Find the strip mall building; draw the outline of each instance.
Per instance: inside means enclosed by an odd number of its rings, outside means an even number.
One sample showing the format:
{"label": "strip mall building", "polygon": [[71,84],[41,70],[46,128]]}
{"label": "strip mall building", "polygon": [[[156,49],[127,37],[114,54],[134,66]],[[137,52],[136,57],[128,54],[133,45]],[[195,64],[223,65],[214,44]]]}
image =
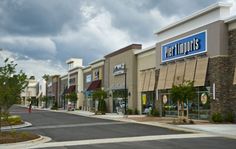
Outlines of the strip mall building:
{"label": "strip mall building", "polygon": [[[167,26],[161,29],[156,33],[157,39],[157,43],[151,47],[142,50],[142,44],[133,44],[108,54],[102,59],[92,62],[88,67],[79,66],[79,73],[74,73],[74,68],[68,71],[68,75],[61,78],[60,84],[65,86],[60,87],[63,91],[60,92],[62,95],[71,89],[75,90],[78,95],[78,107],[82,107],[83,110],[92,110],[96,109],[96,104],[92,99],[92,93],[98,89],[104,89],[109,94],[106,100],[108,112],[121,112],[124,107],[126,98],[128,109],[139,111],[140,114],[145,114],[152,108],[158,109],[160,115],[175,116],[178,114],[176,103],[172,101],[170,94],[171,86],[181,84],[185,81],[193,81],[196,95],[195,98],[186,102],[184,106],[189,108],[189,117],[196,119],[209,119],[212,113],[218,112],[224,114],[228,112],[233,112],[236,118],[236,21],[236,16],[230,16],[230,4],[222,3],[217,3],[195,13],[185,18]],[[76,78],[72,75],[78,75]]]}
{"label": "strip mall building", "polygon": [[134,109],[138,109],[141,113],[145,113],[150,107],[158,109],[162,115],[173,116],[177,115],[177,109],[176,104],[171,100],[170,93],[171,86],[181,84],[185,81],[193,81],[196,92],[196,98],[188,102],[189,112],[189,116],[196,119],[208,119],[211,114],[217,112],[224,114],[233,111],[236,115],[236,77],[235,73],[236,65],[236,17],[230,17],[230,4],[218,3],[208,7],[172,24],[161,29],[156,33],[158,41],[155,46],[145,49],[141,49],[141,45],[134,44],[107,55],[105,58],[105,89],[110,92],[109,106],[110,112],[117,112],[119,106],[119,101],[124,93],[124,73],[126,70],[127,80],[128,108]]}

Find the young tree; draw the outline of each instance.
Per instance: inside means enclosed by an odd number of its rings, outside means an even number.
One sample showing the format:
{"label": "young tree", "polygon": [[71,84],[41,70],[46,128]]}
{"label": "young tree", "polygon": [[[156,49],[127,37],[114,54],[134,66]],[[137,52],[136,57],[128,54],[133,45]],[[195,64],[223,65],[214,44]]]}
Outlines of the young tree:
{"label": "young tree", "polygon": [[21,71],[18,73],[17,74],[16,69],[17,63],[16,65],[13,61],[9,61],[9,59],[7,59],[4,61],[4,65],[0,67],[0,129],[1,127],[1,121],[2,113],[8,113],[9,108],[14,104],[20,99],[20,95],[21,93],[27,85],[27,77],[23,71]]}
{"label": "young tree", "polygon": [[[176,102],[177,102],[178,110],[178,118],[179,116],[179,108],[181,102],[181,112],[182,114],[180,115],[184,116],[184,102],[187,102],[187,104],[189,100],[193,100],[195,96],[195,90],[193,84],[193,82],[189,81],[185,81],[185,82],[179,85],[174,85],[171,90],[170,92],[171,94],[171,99]],[[188,111],[187,112],[187,119],[188,117]],[[186,109],[188,110],[188,108]]]}
{"label": "young tree", "polygon": [[78,99],[77,94],[76,92],[71,92],[71,93],[66,96],[66,97],[69,101],[73,103],[74,106],[74,108]]}
{"label": "young tree", "polygon": [[107,98],[107,93],[105,91],[101,90],[95,90],[97,91],[93,92],[92,98],[94,99],[92,100],[98,100],[98,112],[102,112],[100,113],[105,114],[106,110],[106,104],[104,99]]}

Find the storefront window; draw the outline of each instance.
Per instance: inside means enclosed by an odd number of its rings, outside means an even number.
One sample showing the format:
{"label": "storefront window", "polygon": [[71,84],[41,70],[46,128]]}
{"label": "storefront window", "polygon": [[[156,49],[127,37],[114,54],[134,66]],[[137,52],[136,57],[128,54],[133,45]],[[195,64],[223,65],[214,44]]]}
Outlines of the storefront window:
{"label": "storefront window", "polygon": [[[126,89],[127,90],[123,89],[118,89],[120,90],[113,90],[113,112],[116,113],[124,113],[125,105],[125,96],[126,94],[128,99],[128,90]],[[128,110],[128,101],[126,98],[126,107]]]}
{"label": "storefront window", "polygon": [[[184,113],[186,117],[187,112],[187,110],[188,108],[188,112],[189,118],[196,119],[202,119],[204,120],[209,119],[210,109],[210,103],[209,99],[210,95],[208,87],[196,87],[196,95],[194,99],[192,100],[188,100],[184,102],[184,108],[185,112]],[[175,101],[171,100],[170,91],[168,90],[165,92],[160,93],[160,98],[162,101],[162,109],[163,115],[168,116],[177,116],[178,114],[178,109],[177,102],[173,102]],[[163,97],[165,96],[167,98],[166,102]],[[182,106],[181,104],[180,106]]]}
{"label": "storefront window", "polygon": [[145,114],[149,113],[149,111],[153,109],[155,104],[154,102],[155,100],[155,93],[154,91],[151,91],[147,92],[142,92],[141,98],[142,102],[142,113]]}

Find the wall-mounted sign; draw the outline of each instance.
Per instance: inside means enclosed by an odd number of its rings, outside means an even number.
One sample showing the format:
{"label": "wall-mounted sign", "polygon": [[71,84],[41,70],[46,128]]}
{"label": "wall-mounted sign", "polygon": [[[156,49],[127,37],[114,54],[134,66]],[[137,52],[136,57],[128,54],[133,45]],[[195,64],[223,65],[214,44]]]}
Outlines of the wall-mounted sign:
{"label": "wall-mounted sign", "polygon": [[94,70],[94,80],[99,80],[99,74],[100,76],[99,69],[95,69],[97,70]]}
{"label": "wall-mounted sign", "polygon": [[118,75],[126,73],[125,72],[125,64],[117,64],[119,65],[115,65],[113,69],[113,75]]}
{"label": "wall-mounted sign", "polygon": [[206,93],[202,93],[201,96],[201,100],[202,104],[206,104],[208,99],[208,97]]}
{"label": "wall-mounted sign", "polygon": [[86,83],[90,83],[92,80],[92,75],[90,74],[88,75],[86,75]]}
{"label": "wall-mounted sign", "polygon": [[170,42],[161,46],[161,58],[162,62],[165,62],[174,60],[182,58],[199,54],[207,52],[207,31],[203,31],[203,32],[198,33],[182,38],[175,41]]}

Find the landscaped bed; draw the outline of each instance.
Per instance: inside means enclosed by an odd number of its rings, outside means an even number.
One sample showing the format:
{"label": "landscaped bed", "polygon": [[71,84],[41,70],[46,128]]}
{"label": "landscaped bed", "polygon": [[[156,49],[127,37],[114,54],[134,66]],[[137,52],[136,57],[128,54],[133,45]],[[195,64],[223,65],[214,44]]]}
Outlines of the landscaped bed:
{"label": "landscaped bed", "polygon": [[19,125],[24,123],[21,118],[22,117],[15,115],[11,115],[13,116],[9,116],[8,118],[2,118],[1,125],[1,126],[5,127],[3,126],[8,126]]}
{"label": "landscaped bed", "polygon": [[29,132],[20,132],[12,131],[9,131],[5,132],[0,132],[0,144],[11,143],[15,143],[19,142],[28,141],[36,139],[40,137],[39,135],[33,134]]}

